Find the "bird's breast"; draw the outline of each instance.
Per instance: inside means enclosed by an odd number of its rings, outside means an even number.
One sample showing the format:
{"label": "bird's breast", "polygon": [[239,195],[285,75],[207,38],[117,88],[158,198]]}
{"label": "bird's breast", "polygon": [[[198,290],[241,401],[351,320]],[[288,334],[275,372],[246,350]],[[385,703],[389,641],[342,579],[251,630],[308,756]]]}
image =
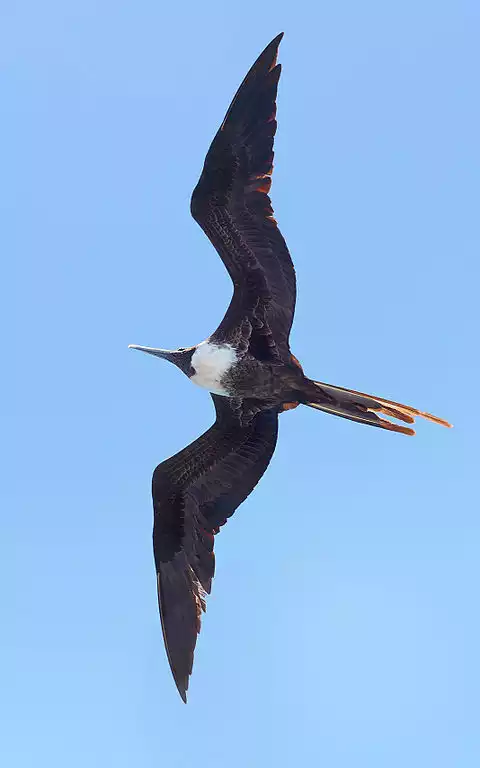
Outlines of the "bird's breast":
{"label": "bird's breast", "polygon": [[233,347],[229,345],[217,345],[206,341],[198,345],[191,359],[191,363],[194,373],[191,377],[191,381],[201,387],[206,389],[215,394],[228,396],[229,392],[224,386],[222,382],[225,376],[237,360],[237,355]]}

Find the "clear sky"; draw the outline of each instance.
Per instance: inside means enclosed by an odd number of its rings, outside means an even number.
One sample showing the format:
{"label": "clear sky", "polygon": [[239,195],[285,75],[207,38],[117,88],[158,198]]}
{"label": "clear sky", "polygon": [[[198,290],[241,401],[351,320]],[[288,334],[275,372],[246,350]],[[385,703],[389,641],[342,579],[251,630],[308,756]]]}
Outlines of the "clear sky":
{"label": "clear sky", "polygon": [[[0,586],[2,590],[0,760],[7,768],[192,768],[285,768],[298,765],[346,768],[478,768],[480,761],[478,442],[479,126],[478,86],[480,6],[474,0],[378,2],[194,2],[165,4],[156,0],[16,0],[0,10],[2,331],[3,376]],[[416,405],[453,421],[454,431],[421,422],[415,439],[375,430],[306,409],[282,415],[277,453],[261,484],[216,538],[217,573],[197,649],[187,708],[176,693],[165,656],[157,610],[151,539],[150,476],[155,465],[199,435],[213,421],[211,399],[169,364],[127,349],[129,343],[173,347],[194,344],[214,331],[230,299],[231,285],[218,256],[189,214],[189,200],[207,149],[240,80],[263,47],[283,29],[273,203],[298,271],[299,299],[291,346],[310,376]]]}

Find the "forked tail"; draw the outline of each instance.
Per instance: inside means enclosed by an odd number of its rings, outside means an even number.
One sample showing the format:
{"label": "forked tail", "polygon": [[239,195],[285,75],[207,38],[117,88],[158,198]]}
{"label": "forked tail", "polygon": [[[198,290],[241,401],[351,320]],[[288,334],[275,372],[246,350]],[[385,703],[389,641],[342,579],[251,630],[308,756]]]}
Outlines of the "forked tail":
{"label": "forked tail", "polygon": [[429,413],[423,412],[415,408],[352,390],[319,382],[308,380],[308,385],[304,392],[304,404],[316,409],[358,422],[409,435],[414,435],[415,431],[411,428],[400,425],[379,416],[381,414],[395,418],[408,424],[413,424],[416,417],[421,417],[446,427],[452,427],[450,423]]}

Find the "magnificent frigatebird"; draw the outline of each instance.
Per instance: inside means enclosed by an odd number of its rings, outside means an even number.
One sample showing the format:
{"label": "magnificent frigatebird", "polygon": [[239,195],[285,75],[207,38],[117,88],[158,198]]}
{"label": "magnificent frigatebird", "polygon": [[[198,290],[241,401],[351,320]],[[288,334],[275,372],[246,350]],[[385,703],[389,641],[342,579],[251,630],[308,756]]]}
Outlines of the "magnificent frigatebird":
{"label": "magnificent frigatebird", "polygon": [[158,465],[153,474],[152,490],[154,511],[153,543],[157,577],[159,608],[167,656],[179,693],[185,701],[206,593],[210,593],[214,571],[213,536],[253,490],[269,464],[276,445],[279,414],[301,404],[357,422],[408,435],[415,434],[413,429],[382,418],[379,413],[411,425],[418,416],[448,427],[446,421],[406,405],[307,378],[288,346],[296,299],[295,271],[287,247],[274,218],[269,194],[273,164],[273,146],[276,129],[276,96],[281,67],[276,62],[281,33],[266,47],[243,80],[207,153],[204,167],[191,199],[191,213],[220,255],[234,284],[233,296],[222,323],[208,339],[194,346],[171,351],[132,345],[132,347],[175,363],[194,383],[210,391],[216,411],[216,421],[208,431],[182,451]]}

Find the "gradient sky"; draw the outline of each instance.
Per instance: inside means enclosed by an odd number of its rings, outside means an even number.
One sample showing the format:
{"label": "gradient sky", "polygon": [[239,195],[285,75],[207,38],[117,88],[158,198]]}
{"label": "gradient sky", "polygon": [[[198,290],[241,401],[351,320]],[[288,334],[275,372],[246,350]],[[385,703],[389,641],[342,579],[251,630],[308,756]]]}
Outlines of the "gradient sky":
{"label": "gradient sky", "polygon": [[[478,85],[480,5],[456,1],[219,3],[98,0],[15,0],[0,9],[0,136],[2,151],[1,211],[3,378],[0,584],[2,589],[0,759],[7,768],[159,768],[245,768],[307,766],[348,768],[477,768],[480,762],[478,443],[479,127]],[[415,439],[368,428],[303,408],[282,417],[277,453],[261,484],[216,539],[217,573],[197,649],[188,707],[181,704],[166,661],[157,610],[151,539],[150,475],[155,465],[199,435],[213,422],[211,399],[169,364],[127,349],[129,343],[174,347],[196,343],[214,331],[229,301],[231,285],[218,256],[189,214],[189,200],[207,149],[239,82],[262,48],[283,29],[273,204],[298,270],[299,299],[291,346],[310,376],[416,405],[453,421],[454,431],[421,422]]]}

